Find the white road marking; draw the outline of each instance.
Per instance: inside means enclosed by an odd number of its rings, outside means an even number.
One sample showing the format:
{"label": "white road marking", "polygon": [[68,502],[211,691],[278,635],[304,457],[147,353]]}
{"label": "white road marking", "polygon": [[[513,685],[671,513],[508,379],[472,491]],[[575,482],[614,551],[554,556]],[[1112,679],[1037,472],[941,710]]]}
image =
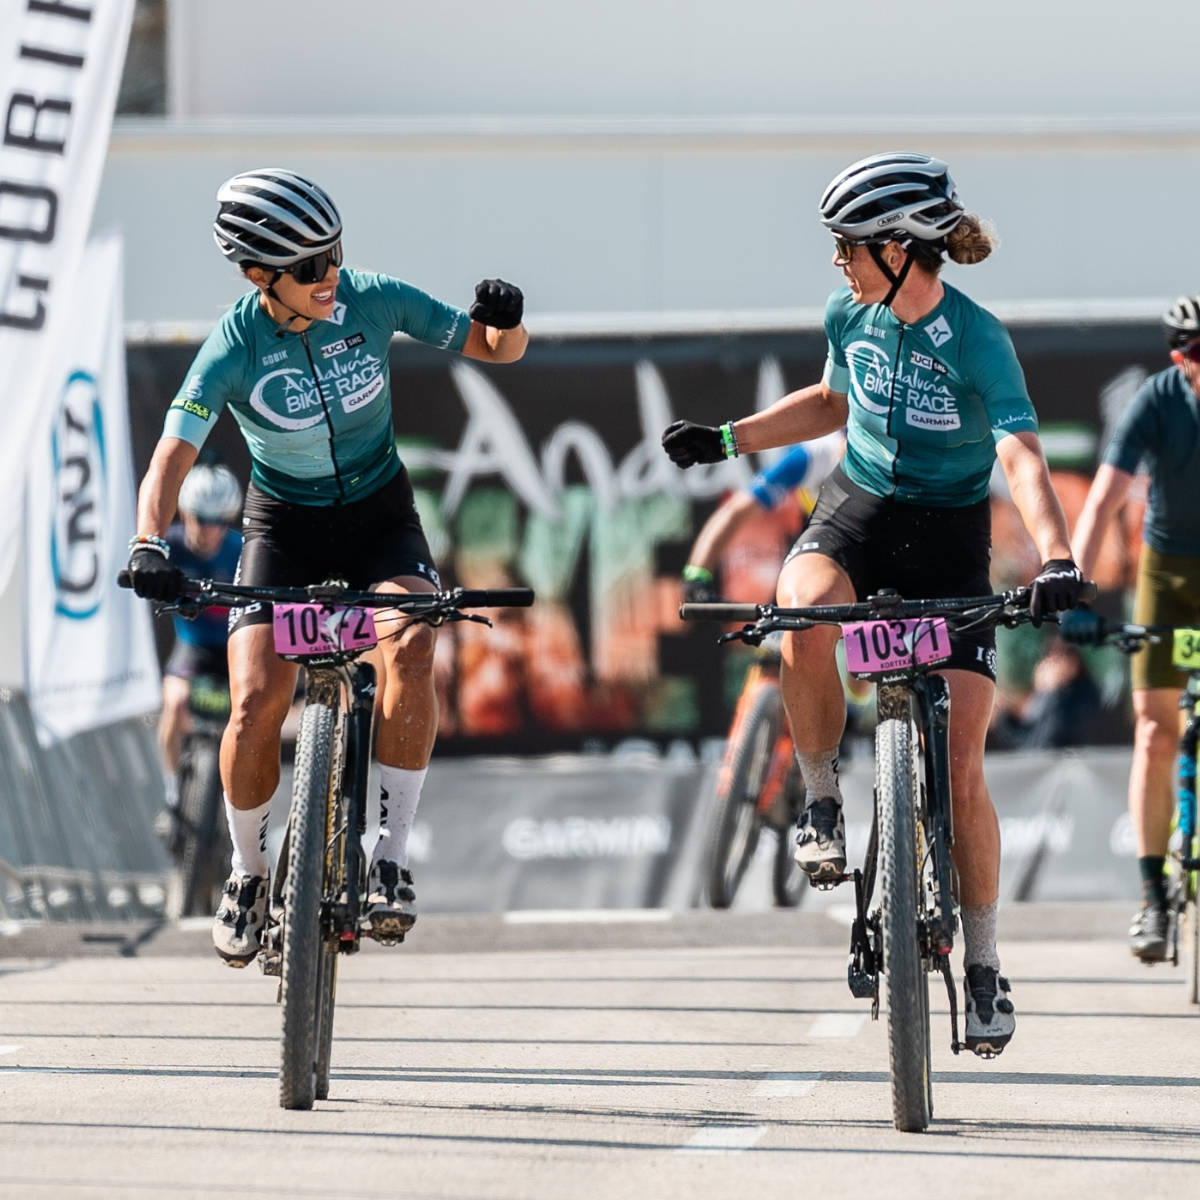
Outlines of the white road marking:
{"label": "white road marking", "polygon": [[686,1144],[677,1148],[676,1153],[720,1153],[739,1152],[750,1148],[762,1137],[766,1130],[766,1126],[710,1126],[697,1131]]}
{"label": "white road marking", "polygon": [[815,1085],[822,1077],[821,1072],[801,1072],[799,1073],[773,1073],[766,1076],[759,1084],[753,1093],[755,1097],[776,1098],[794,1098],[810,1095]]}
{"label": "white road marking", "polygon": [[0,1054],[9,1054],[17,1052],[22,1048],[20,1045],[12,1044],[0,1045]]}
{"label": "white road marking", "polygon": [[866,1013],[844,1013],[836,1012],[820,1014],[814,1021],[808,1032],[808,1036],[814,1038],[836,1038],[853,1037],[858,1034],[867,1018]]}
{"label": "white road marking", "polygon": [[502,919],[508,924],[531,924],[596,923],[626,923],[670,921],[674,913],[668,909],[595,910],[587,909],[571,910],[517,910],[505,912]]}

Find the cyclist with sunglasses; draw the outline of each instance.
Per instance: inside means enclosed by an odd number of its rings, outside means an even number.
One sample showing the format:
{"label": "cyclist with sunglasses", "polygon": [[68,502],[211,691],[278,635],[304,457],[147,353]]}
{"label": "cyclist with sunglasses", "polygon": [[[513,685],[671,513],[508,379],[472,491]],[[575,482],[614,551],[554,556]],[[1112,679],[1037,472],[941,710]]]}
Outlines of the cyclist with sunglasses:
{"label": "cyclist with sunglasses", "polygon": [[[1162,317],[1172,365],[1145,380],[1123,413],[1103,457],[1076,524],[1073,541],[1079,564],[1086,573],[1096,562],[1107,527],[1124,502],[1140,464],[1150,472],[1150,490],[1143,523],[1133,621],[1148,625],[1200,624],[1200,506],[1196,502],[1196,483],[1200,476],[1200,296],[1182,296]],[[1180,730],[1180,673],[1172,664],[1171,640],[1145,646],[1130,658],[1135,729],[1127,802],[1136,837],[1143,901],[1129,932],[1131,952],[1146,963],[1162,962],[1168,954],[1168,915],[1163,872],[1174,805],[1174,762]],[[1080,645],[1099,641],[1099,622],[1094,614],[1079,612],[1062,628],[1063,637]]]}
{"label": "cyclist with sunglasses", "polygon": [[[990,593],[989,477],[998,458],[1025,526],[1045,563],[1033,582],[1031,609],[1036,620],[1076,604],[1084,579],[1071,557],[1066,520],[1051,485],[1034,412],[1010,338],[999,320],[939,277],[945,257],[964,264],[982,261],[994,244],[977,217],[964,211],[945,163],[922,154],[884,153],[856,162],[834,177],[821,198],[819,216],[835,238],[835,262],[846,282],[826,303],[827,362],[821,382],[791,393],[759,413],[712,428],[680,420],[664,431],[663,448],[681,468],[809,439],[847,425],[847,454],[823,484],[811,522],[786,559],[777,586],[778,603],[787,606],[850,603],[888,586],[913,599]],[[995,690],[995,635],[990,631],[953,634],[949,663],[951,779],[965,949],[966,1045],[980,1054],[999,1053],[1016,1027],[1008,982],[1000,974],[995,932],[1000,856],[999,824],[984,780],[983,752]],[[819,628],[785,636],[782,689],[809,801],[799,824],[796,859],[815,885],[830,886],[844,878],[846,855],[837,755],[846,710],[834,655],[838,630]]]}
{"label": "cyclist with sunglasses", "polygon": [[[406,281],[342,265],[342,220],[330,196],[310,179],[279,167],[238,173],[220,186],[213,235],[220,251],[254,287],[225,314],[201,347],[167,413],[163,431],[141,486],[129,566],[134,589],[143,597],[167,601],[178,595],[182,575],[164,538],[183,481],[222,410],[229,409],[249,449],[252,469],[245,505],[239,583],[296,586],[333,578],[394,592],[437,591],[440,580],[415,507],[411,482],[396,450],[388,349],[395,333],[483,362],[508,363],[520,359],[527,345],[521,289],[498,278],[481,281],[469,311],[444,303]],[[232,713],[222,744],[221,767],[233,852],[231,870],[213,928],[215,950],[229,965],[242,966],[256,958],[269,895],[266,838],[269,803],[280,774],[280,730],[293,697],[297,667],[275,655],[269,606],[251,605],[230,613],[229,661]],[[371,858],[366,914],[382,936],[399,937],[417,918],[406,845],[436,734],[437,713],[432,671],[434,630],[419,622],[397,632],[381,619],[379,702],[376,748],[381,780],[380,834]],[[421,401],[420,395],[398,395],[396,412]]]}

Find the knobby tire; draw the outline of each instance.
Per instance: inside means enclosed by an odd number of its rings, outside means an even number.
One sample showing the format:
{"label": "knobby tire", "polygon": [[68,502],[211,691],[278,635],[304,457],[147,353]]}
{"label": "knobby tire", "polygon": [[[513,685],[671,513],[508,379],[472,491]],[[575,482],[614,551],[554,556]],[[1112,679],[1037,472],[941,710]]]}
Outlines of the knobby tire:
{"label": "knobby tire", "polygon": [[876,798],[879,828],[879,879],[881,887],[883,954],[894,1124],[901,1131],[924,1131],[932,1119],[932,1103],[928,985],[922,963],[917,920],[922,898],[915,815],[918,796],[916,731],[911,720],[892,718],[880,722],[876,732]]}
{"label": "knobby tire", "polygon": [[709,900],[714,908],[728,908],[732,903],[757,846],[763,823],[757,806],[783,719],[782,701],[778,685],[773,681],[761,685],[746,711],[745,717],[732,732],[714,809],[709,855]]}
{"label": "knobby tire", "polygon": [[795,834],[796,820],[804,806],[805,790],[798,766],[792,765],[785,783],[791,801],[788,808],[793,817],[785,828],[778,830],[772,873],[772,886],[774,899],[777,906],[787,908],[797,907],[810,888],[807,876],[795,861]]}
{"label": "knobby tire", "polygon": [[308,703],[302,713],[295,755],[292,797],[289,819],[287,878],[285,883],[281,997],[282,1019],[280,1082],[280,1107],[310,1110],[316,1097],[318,987],[321,981],[324,954],[320,926],[323,866],[335,713],[328,706]]}

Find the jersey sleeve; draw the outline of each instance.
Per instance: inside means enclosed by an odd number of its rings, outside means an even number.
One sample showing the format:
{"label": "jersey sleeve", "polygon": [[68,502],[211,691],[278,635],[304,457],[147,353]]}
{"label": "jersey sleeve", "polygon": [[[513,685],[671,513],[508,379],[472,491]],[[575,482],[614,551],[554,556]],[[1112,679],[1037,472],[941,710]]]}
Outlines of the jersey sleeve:
{"label": "jersey sleeve", "polygon": [[1160,452],[1162,437],[1157,400],[1156,376],[1152,376],[1143,382],[1124,411],[1103,456],[1103,462],[1129,474],[1134,474],[1143,460]]}
{"label": "jersey sleeve", "polygon": [[198,448],[202,447],[226,403],[237,394],[243,380],[246,355],[245,346],[235,340],[232,314],[228,314],[212,331],[201,346],[167,412],[162,436],[182,439]]}
{"label": "jersey sleeve", "polygon": [[998,442],[1007,435],[1019,432],[1038,432],[1038,423],[1035,409],[1028,393],[1024,375],[1008,332],[1001,323],[989,314],[986,323],[974,330],[971,339],[970,382],[983,401],[994,442]]}
{"label": "jersey sleeve", "polygon": [[848,365],[842,344],[842,333],[846,299],[849,295],[848,289],[841,289],[831,294],[826,305],[824,324],[827,340],[827,356],[821,380],[831,391],[845,395],[849,390],[850,378]]}
{"label": "jersey sleeve", "polygon": [[438,300],[415,286],[390,276],[373,273],[361,273],[360,280],[362,293],[371,300],[373,309],[386,315],[393,332],[402,332],[422,343],[454,352],[461,352],[470,329],[470,317],[465,310]]}

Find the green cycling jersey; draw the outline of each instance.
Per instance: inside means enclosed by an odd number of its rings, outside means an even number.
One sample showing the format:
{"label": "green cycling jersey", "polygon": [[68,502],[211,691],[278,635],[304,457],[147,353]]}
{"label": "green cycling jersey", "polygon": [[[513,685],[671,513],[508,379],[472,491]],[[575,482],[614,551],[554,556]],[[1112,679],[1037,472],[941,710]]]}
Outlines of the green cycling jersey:
{"label": "green cycling jersey", "polygon": [[163,434],[201,447],[223,409],[229,407],[251,452],[253,482],[269,495],[288,502],[319,506],[343,503],[367,496],[392,479],[402,467],[395,447],[388,351],[393,332],[404,332],[419,341],[452,351],[461,351],[470,329],[469,315],[396,278],[346,268],[339,275],[336,307],[329,319],[316,321],[302,333],[285,332],[262,310],[257,289],[242,297],[222,318],[201,347],[167,413]]}
{"label": "green cycling jersey", "polygon": [[962,507],[985,499],[995,458],[995,443],[1010,433],[1037,430],[1037,420],[1010,337],[997,318],[948,284],[935,310],[913,324],[902,323],[882,304],[858,305],[846,287],[831,294],[824,317],[829,350],[823,380],[831,390],[848,396],[847,448],[842,468],[851,481],[875,495],[932,507]]}

